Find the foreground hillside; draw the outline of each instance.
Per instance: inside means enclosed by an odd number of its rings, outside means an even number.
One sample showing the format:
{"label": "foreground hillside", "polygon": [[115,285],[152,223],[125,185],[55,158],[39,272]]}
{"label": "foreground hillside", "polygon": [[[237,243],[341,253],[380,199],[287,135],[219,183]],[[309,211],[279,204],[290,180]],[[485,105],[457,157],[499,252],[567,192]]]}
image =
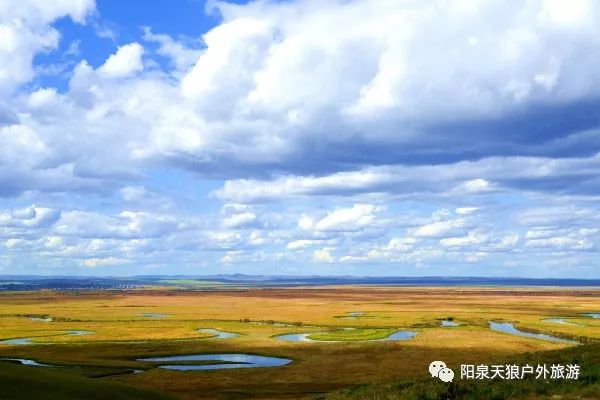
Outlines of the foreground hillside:
{"label": "foreground hillside", "polygon": [[413,380],[403,379],[383,384],[363,385],[321,396],[317,399],[328,400],[478,400],[484,399],[497,400],[551,399],[564,400],[595,400],[600,399],[600,344],[597,343],[555,351],[540,352],[511,357],[503,361],[508,364],[577,364],[581,366],[582,374],[578,380],[538,380],[534,379],[520,380],[493,380],[479,381],[455,379],[453,383],[448,384],[432,378],[425,378]]}
{"label": "foreground hillside", "polygon": [[5,362],[1,362],[0,367],[0,399],[7,400],[41,399],[46,400],[157,400],[173,399],[173,397],[153,391],[133,387],[106,380],[94,379],[68,373],[62,372],[57,368],[52,369],[37,367],[31,367]]}

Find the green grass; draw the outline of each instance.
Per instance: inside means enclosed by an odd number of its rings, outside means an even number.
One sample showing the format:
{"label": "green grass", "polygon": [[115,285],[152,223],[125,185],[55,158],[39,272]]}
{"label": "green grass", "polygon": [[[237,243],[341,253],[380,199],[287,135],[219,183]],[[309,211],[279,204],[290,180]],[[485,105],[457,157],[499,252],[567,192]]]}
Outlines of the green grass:
{"label": "green grass", "polygon": [[581,368],[581,375],[578,380],[537,380],[532,378],[523,380],[460,380],[460,372],[457,367],[453,365],[456,375],[453,383],[445,383],[433,378],[426,378],[411,380],[402,380],[381,384],[363,385],[317,397],[324,400],[443,400],[472,400],[487,399],[491,400],[544,399],[550,398],[565,400],[577,399],[582,400],[587,399],[591,400],[600,398],[600,344],[595,343],[561,350],[526,354],[513,357],[508,360],[498,360],[497,364],[514,364],[523,365],[528,363],[532,365],[543,364],[549,365],[556,364],[578,364]]}
{"label": "green grass", "polygon": [[340,330],[329,332],[317,333],[309,335],[308,338],[313,340],[328,341],[354,341],[375,340],[384,339],[398,330],[396,329],[357,329],[350,330]]}
{"label": "green grass", "polygon": [[76,400],[80,399],[91,400],[103,400],[107,399],[116,400],[161,400],[174,399],[171,396],[148,390],[140,389],[102,379],[94,379],[66,373],[60,372],[59,368],[36,367],[24,366],[7,362],[0,362],[0,399],[7,400],[39,399],[50,400]]}

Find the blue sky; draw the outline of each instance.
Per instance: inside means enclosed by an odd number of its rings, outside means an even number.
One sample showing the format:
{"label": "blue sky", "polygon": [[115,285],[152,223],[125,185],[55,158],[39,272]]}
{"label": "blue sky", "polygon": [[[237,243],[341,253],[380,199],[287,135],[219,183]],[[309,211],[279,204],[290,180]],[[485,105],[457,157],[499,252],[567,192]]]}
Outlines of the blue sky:
{"label": "blue sky", "polygon": [[28,0],[9,6],[0,2],[0,274],[55,274],[106,275],[247,273],[251,274],[388,275],[416,276],[449,275],[600,278],[600,69],[596,68],[600,50],[599,4],[592,1],[402,1],[398,0],[247,2],[156,1]]}

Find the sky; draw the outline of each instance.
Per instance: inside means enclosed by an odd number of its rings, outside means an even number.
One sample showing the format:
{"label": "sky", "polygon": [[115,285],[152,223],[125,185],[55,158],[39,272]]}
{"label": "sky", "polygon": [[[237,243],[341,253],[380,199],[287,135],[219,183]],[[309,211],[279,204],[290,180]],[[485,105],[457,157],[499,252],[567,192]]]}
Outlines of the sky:
{"label": "sky", "polygon": [[225,274],[407,276],[496,276],[600,278],[600,3],[590,0],[467,1],[353,0],[222,1],[0,0],[0,274],[76,275]]}

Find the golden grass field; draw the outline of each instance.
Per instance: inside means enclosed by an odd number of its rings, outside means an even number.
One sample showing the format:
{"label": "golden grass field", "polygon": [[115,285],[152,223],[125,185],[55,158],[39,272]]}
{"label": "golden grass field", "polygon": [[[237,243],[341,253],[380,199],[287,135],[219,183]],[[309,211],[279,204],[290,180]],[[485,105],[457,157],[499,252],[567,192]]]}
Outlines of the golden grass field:
{"label": "golden grass field", "polygon": [[[98,378],[170,393],[181,399],[228,398],[312,398],[316,395],[363,383],[384,382],[401,377],[427,376],[427,367],[434,358],[444,360],[451,368],[463,363],[488,363],[517,354],[564,348],[569,345],[510,335],[489,330],[488,320],[512,321],[518,328],[562,336],[586,342],[600,339],[600,320],[579,315],[588,312],[600,312],[600,289],[565,289],[340,287],[261,289],[203,291],[183,290],[174,288],[60,293],[49,291],[0,293],[0,340],[27,337],[40,344],[20,346],[0,344],[0,356],[30,358],[45,363],[66,366],[64,372],[90,375],[100,370],[145,369],[144,373],[114,375]],[[207,371],[168,371],[134,359],[147,356],[202,353],[204,352],[240,352],[291,358],[293,362],[285,367]],[[285,333],[330,333],[348,327],[369,328],[368,335],[398,330],[412,330],[418,335],[407,341],[284,342],[273,337]],[[208,339],[211,335],[195,332],[200,328],[212,328],[241,334],[233,339]],[[542,322],[542,318],[565,317],[576,325]],[[450,328],[441,327],[439,319],[451,317],[462,326]],[[70,336],[64,333],[70,330],[87,330],[96,332],[92,335]],[[166,318],[155,319],[144,317],[143,313],[169,314]],[[52,322],[30,320],[28,316],[51,316]],[[345,318],[349,312],[363,312],[355,319]]]}

